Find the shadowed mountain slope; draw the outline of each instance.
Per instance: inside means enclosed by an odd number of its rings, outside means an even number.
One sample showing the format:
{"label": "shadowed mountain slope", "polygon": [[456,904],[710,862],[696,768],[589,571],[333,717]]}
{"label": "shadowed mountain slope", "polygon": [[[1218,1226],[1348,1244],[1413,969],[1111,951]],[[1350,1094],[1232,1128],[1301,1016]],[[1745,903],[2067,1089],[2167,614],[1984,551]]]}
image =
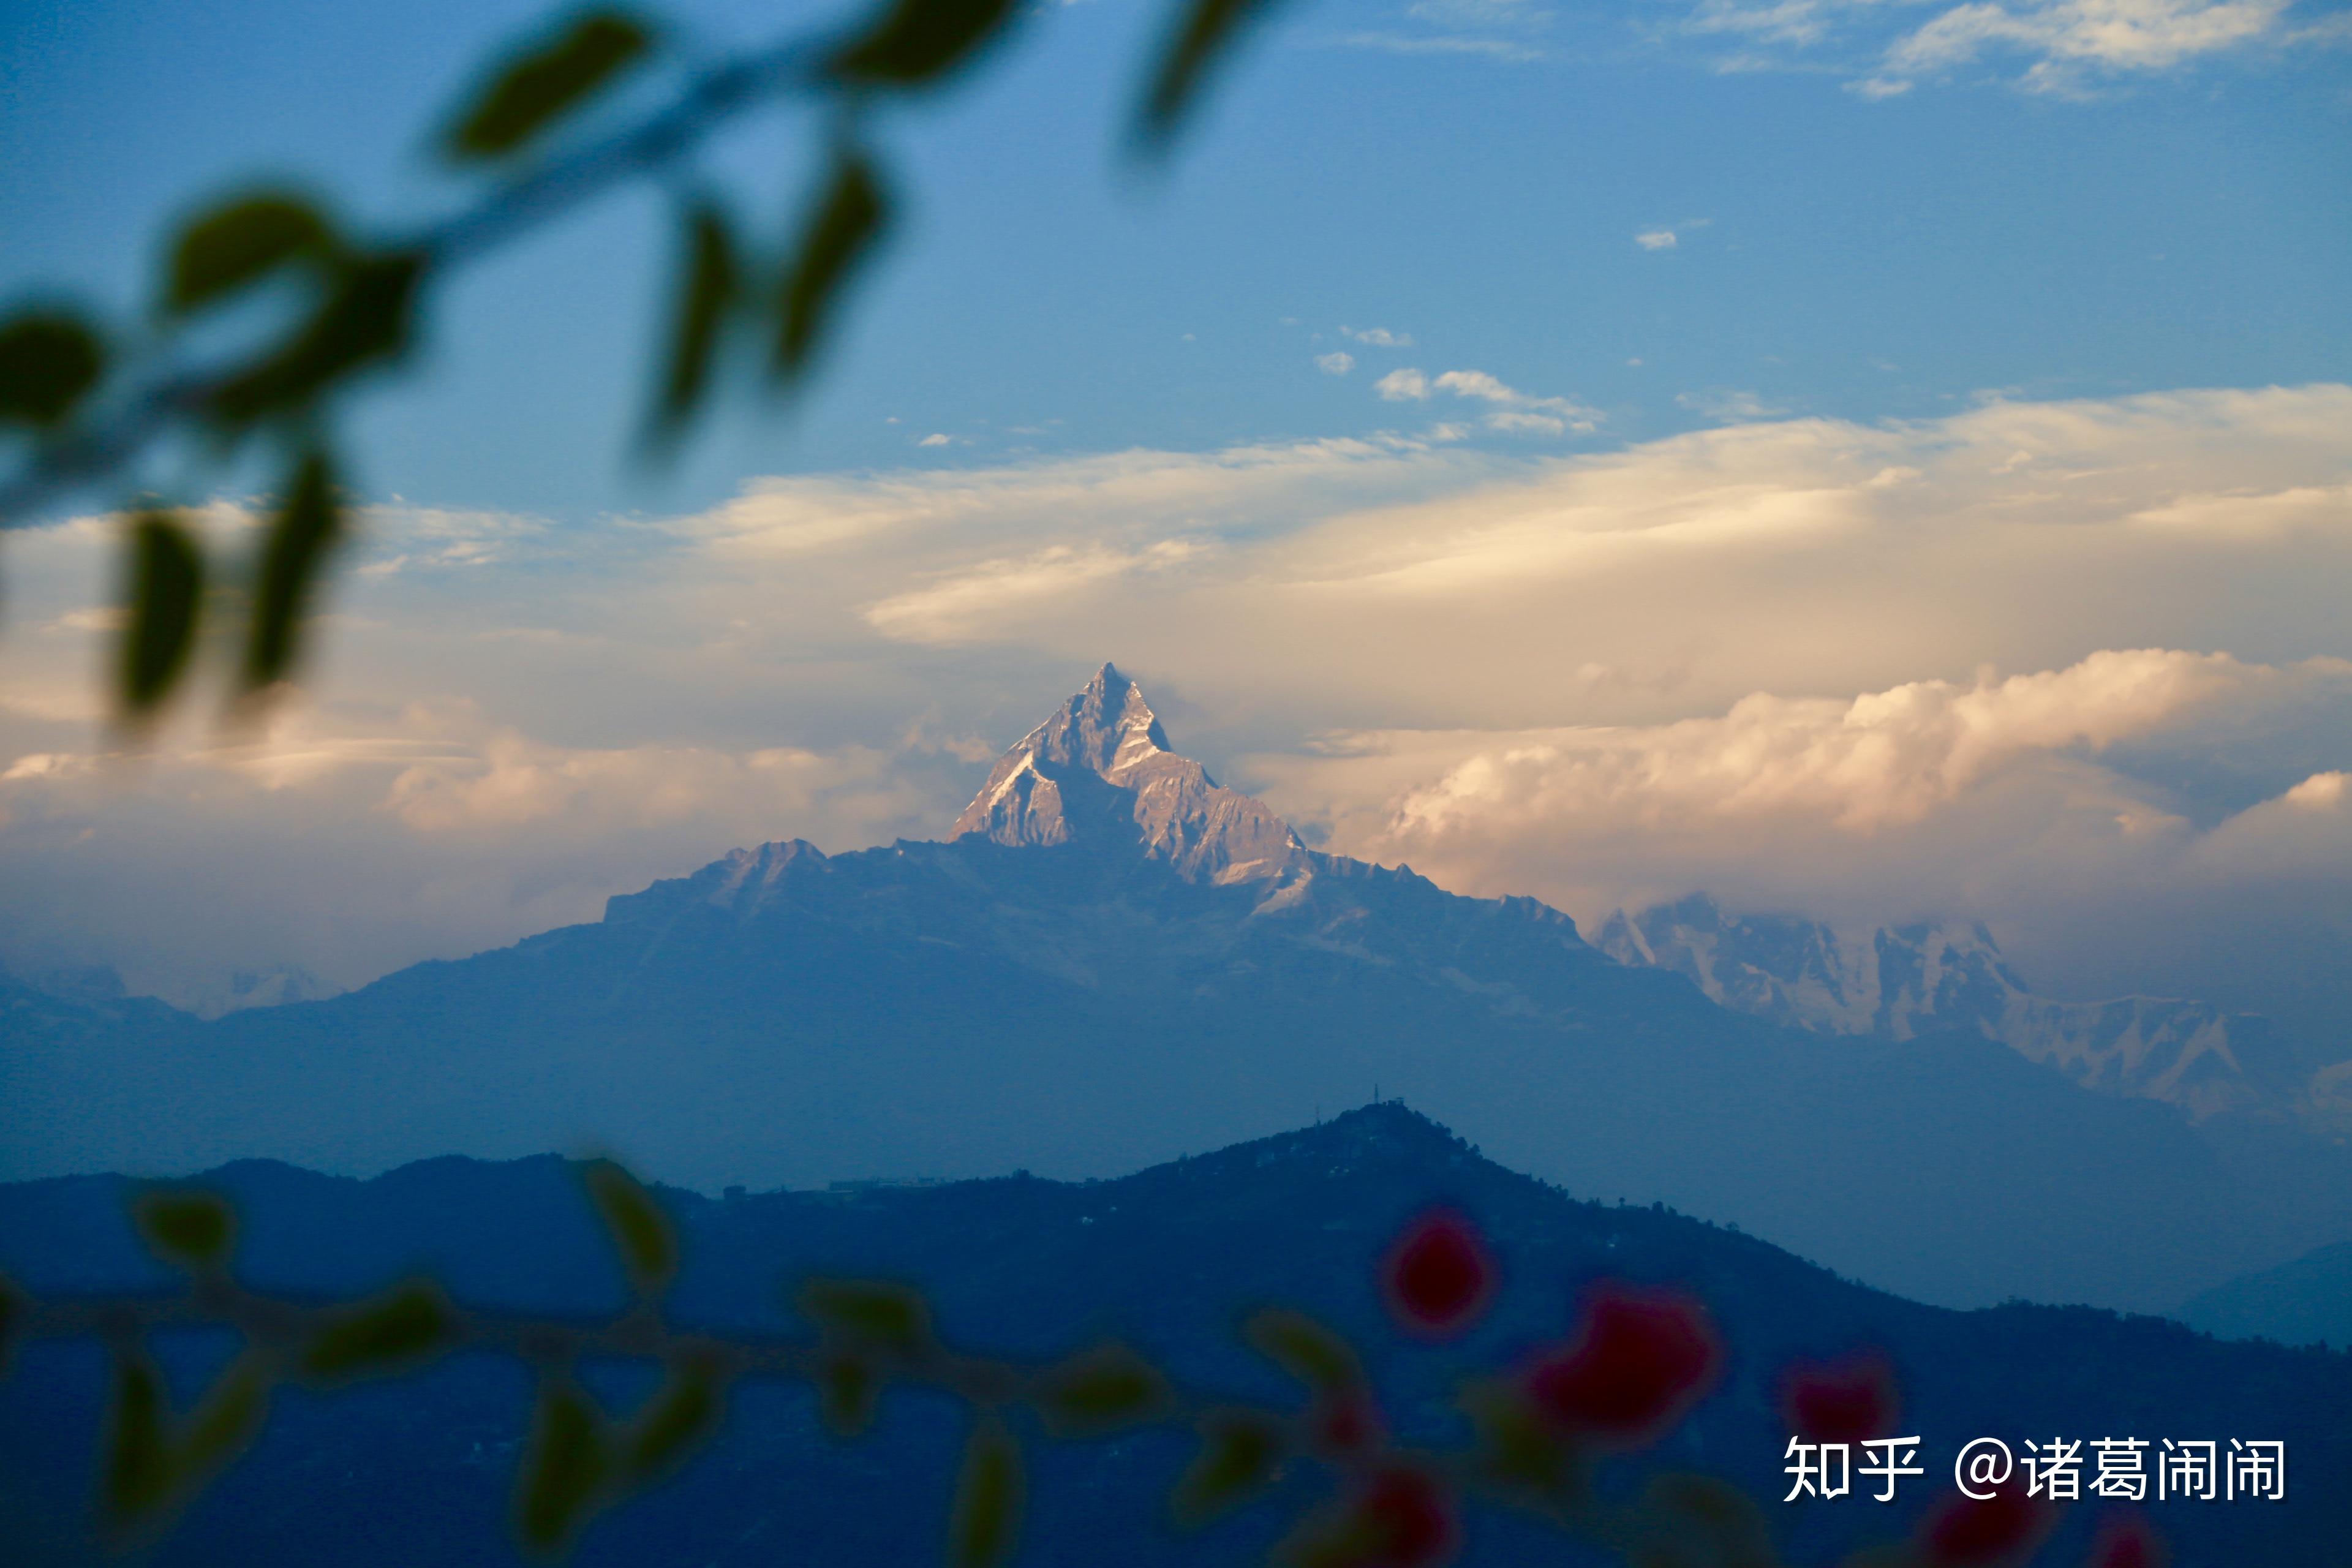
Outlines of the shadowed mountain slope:
{"label": "shadowed mountain slope", "polygon": [[1306,850],[1263,808],[1171,752],[1139,691],[1110,668],[1005,756],[953,838],[826,856],[800,841],[767,845],[610,902],[605,918],[457,962],[420,964],[334,1000],[228,1016],[21,1031],[0,1052],[0,1176],[98,1171],[184,1172],[254,1155],[359,1173],[442,1152],[492,1157],[610,1146],[656,1177],[709,1190],[880,1175],[1103,1174],[1272,1131],[1382,1090],[1410,1097],[1514,1165],[1592,1194],[1658,1200],[1742,1226],[1845,1271],[1925,1299],[1966,1305],[2016,1296],[2149,1309],[2352,1234],[2352,1160],[2204,1138],[2172,1107],[2096,1096],[1979,1037],[1923,1037],[1892,1048],[1827,1040],[1720,1008],[1679,975],[1618,964],[1582,942],[1568,917],[1532,900],[1460,898],[1412,873]]}

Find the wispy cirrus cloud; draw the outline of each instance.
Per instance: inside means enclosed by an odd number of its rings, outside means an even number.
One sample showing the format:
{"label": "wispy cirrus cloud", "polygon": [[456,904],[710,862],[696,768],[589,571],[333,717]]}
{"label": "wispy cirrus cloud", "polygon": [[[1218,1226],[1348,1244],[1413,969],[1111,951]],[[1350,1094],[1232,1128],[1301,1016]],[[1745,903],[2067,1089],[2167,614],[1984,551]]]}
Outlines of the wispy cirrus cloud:
{"label": "wispy cirrus cloud", "polygon": [[1481,420],[1487,428],[1500,432],[1557,436],[1594,430],[1601,418],[1600,413],[1566,398],[1528,395],[1508,385],[1489,373],[1475,370],[1448,371],[1433,377],[1416,368],[1403,368],[1387,374],[1373,384],[1380,397],[1390,402],[1425,402],[1441,394],[1493,405]]}
{"label": "wispy cirrus cloud", "polygon": [[1678,405],[1717,420],[1727,422],[1760,420],[1785,414],[1786,408],[1769,403],[1753,390],[1731,389],[1711,389],[1706,391],[1678,394],[1675,399]]}
{"label": "wispy cirrus cloud", "polygon": [[1549,58],[1540,42],[1555,23],[1555,7],[1542,0],[1414,0],[1410,4],[1378,17],[1381,25],[1338,36],[1332,41],[1343,47],[1403,55],[1473,57],[1509,63],[1529,63]]}
{"label": "wispy cirrus cloud", "polygon": [[2341,29],[2342,12],[2298,23],[2291,0],[1973,0],[1940,8],[1922,21],[1864,0],[1703,0],[1680,25],[1685,37],[1736,39],[1743,52],[1722,63],[1737,69],[1805,65],[1843,73],[1848,89],[1871,100],[1896,97],[1922,81],[1945,79],[1973,65],[1999,71],[2027,91],[2078,96],[2106,83],[2176,71],[2196,63],[2282,48],[2291,43],[2321,44]]}
{"label": "wispy cirrus cloud", "polygon": [[2031,62],[2021,81],[2037,90],[2070,90],[2095,73],[2150,72],[2169,69],[2195,58],[2226,52],[2277,35],[2287,8],[2285,0],[2059,0],[2044,5],[2010,6],[1980,0],[1944,12],[1889,47],[1882,74],[1898,79],[1943,71],[1993,53],[2021,57]]}

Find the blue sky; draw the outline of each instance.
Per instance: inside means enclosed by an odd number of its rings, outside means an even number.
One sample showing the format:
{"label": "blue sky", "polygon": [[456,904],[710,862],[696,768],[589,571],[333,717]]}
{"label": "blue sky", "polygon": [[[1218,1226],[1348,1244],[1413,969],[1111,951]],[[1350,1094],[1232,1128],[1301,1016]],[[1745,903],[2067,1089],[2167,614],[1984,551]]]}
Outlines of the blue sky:
{"label": "blue sky", "polygon": [[[628,466],[669,253],[663,195],[644,191],[534,238],[454,287],[416,377],[354,405],[349,466],[371,504],[306,691],[257,736],[224,732],[198,701],[129,764],[100,700],[113,595],[110,495],[87,495],[0,552],[0,959],[26,969],[112,963],[139,988],[200,1002],[236,969],[298,963],[335,986],[597,914],[603,900],[747,842],[799,835],[834,849],[943,830],[993,755],[1108,657],[1139,677],[1181,745],[1339,849],[1413,865],[1465,891],[1538,893],[1580,917],[1692,889],[1846,921],[1986,919],[2036,983],[2069,995],[2166,989],[2341,1023],[2352,957],[2352,22],[2310,0],[2011,0],[1557,7],[1530,0],[1297,5],[1254,43],[1170,168],[1148,176],[1119,158],[1118,134],[1163,11],[1125,0],[1041,6],[995,68],[877,127],[908,212],[812,392],[789,412],[742,401],[658,481]],[[541,15],[523,5],[148,4],[16,9],[0,44],[0,293],[58,286],[141,310],[160,221],[258,174],[314,184],[360,223],[414,220],[464,195],[420,150],[473,60]],[[755,229],[781,236],[804,196],[819,126],[800,111],[729,139],[708,168]],[[681,6],[680,55],[719,53],[796,24],[777,6]],[[239,473],[208,517],[225,549],[245,542]],[[187,492],[178,461],[142,477]]]}
{"label": "blue sky", "polygon": [[[2052,90],[2022,83],[2048,50],[1999,43],[1875,99],[1886,47],[1948,9],[1936,5],[1564,9],[1528,0],[1437,0],[1363,9],[1301,3],[1249,53],[1167,178],[1137,179],[1116,139],[1163,8],[1125,0],[1042,6],[1006,60],[880,131],[909,213],[815,396],[793,416],[735,419],[669,484],[648,484],[624,463],[668,251],[651,193],[563,225],[456,289],[419,384],[370,403],[356,424],[367,487],[428,504],[514,509],[580,522],[611,511],[692,509],[730,494],[745,473],[965,463],[1009,455],[1363,434],[1393,422],[1370,388],[1389,369],[1474,366],[1533,396],[1567,398],[1602,416],[1575,444],[1606,447],[1702,425],[1740,409],[1871,418],[1938,415],[1987,388],[2038,398],[2318,380],[2342,374],[2352,335],[2339,300],[2352,244],[2352,56],[2325,7],[2285,7],[2247,41],[2148,68],[2086,63]],[[132,307],[147,287],[157,225],[194,198],[266,171],[320,186],[362,220],[429,213],[462,193],[419,149],[476,58],[542,13],[528,5],[163,4],[67,6],[10,30],[0,129],[0,288],[66,284]],[[801,195],[814,126],[782,114],[733,139],[712,163],[752,223],[780,233]],[[689,47],[713,51],[844,11],[708,4],[679,8]],[[1343,326],[1412,337],[1404,352],[1343,340]],[[2157,21],[2234,8],[2147,4]],[[1316,369],[1333,352],[1356,361],[1343,377]]]}

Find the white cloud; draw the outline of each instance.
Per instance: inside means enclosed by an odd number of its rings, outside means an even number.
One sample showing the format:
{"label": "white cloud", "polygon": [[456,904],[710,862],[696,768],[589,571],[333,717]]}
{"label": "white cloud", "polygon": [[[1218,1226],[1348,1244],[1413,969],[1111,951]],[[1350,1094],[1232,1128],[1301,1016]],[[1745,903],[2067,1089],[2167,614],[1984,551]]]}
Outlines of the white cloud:
{"label": "white cloud", "polygon": [[1944,12],[1898,41],[1886,53],[1885,72],[1895,79],[1936,72],[1972,61],[1989,49],[2000,48],[2035,57],[2023,80],[2030,86],[2051,89],[2072,84],[2087,67],[2115,71],[2167,69],[2190,58],[2239,47],[2274,32],[2286,8],[2284,0],[2066,0],[2014,7],[1976,0]]}
{"label": "white cloud", "polygon": [[570,746],[531,737],[460,700],[439,700],[379,715],[351,705],[283,712],[265,735],[229,742],[201,736],[138,759],[88,752],[20,756],[0,774],[0,862],[8,866],[0,958],[26,972],[110,963],[134,988],[194,1005],[231,973],[291,964],[344,989],[400,963],[496,946],[548,927],[598,918],[605,896],[687,870],[736,845],[796,834],[841,849],[921,829],[962,792],[970,764],[911,736],[824,749],[646,742],[619,747]]}
{"label": "white cloud", "polygon": [[1506,405],[1516,405],[1526,401],[1525,397],[1488,373],[1474,371],[1448,371],[1439,375],[1432,384],[1437,389],[1451,392],[1457,395]]}
{"label": "white cloud", "polygon": [[1553,9],[1542,0],[1415,0],[1407,8],[1407,14],[1419,19],[1459,25],[1535,24],[1549,20]]}
{"label": "white cloud", "polygon": [[1412,346],[1413,340],[1411,334],[1392,332],[1385,328],[1357,329],[1342,325],[1339,330],[1342,336],[1370,346],[1395,349]]}
{"label": "white cloud", "polygon": [[1155,541],[1140,550],[1057,545],[1024,557],[987,561],[946,574],[929,584],[880,600],[865,610],[866,619],[883,635],[909,641],[952,644],[989,631],[1004,617],[1034,605],[1049,605],[1108,579],[1144,572],[1157,572],[1182,564],[1200,553],[1203,546],[1193,541],[1173,539]]}
{"label": "white cloud", "polygon": [[1849,69],[1846,90],[1874,100],[1907,93],[1919,79],[1942,77],[1983,59],[2022,60],[2018,83],[2030,90],[2074,95],[2101,79],[2129,73],[2152,74],[2261,46],[2287,46],[2315,31],[2289,26],[2290,0],[1970,0],[1943,8],[1922,24],[1886,30],[1895,13],[1866,0],[1702,0],[1680,24],[1685,35],[1739,38],[1748,52],[1717,65],[1748,69],[1792,68]]}
{"label": "white cloud", "polygon": [[1664,228],[1658,228],[1637,233],[1634,237],[1635,243],[1645,250],[1654,251],[1675,248],[1679,243],[1675,230]]}
{"label": "white cloud", "polygon": [[[1805,823],[1864,836],[1920,823],[2025,757],[2082,749],[2091,752],[2178,724],[2218,702],[2255,700],[2265,687],[2294,679],[2322,682],[2352,699],[2352,661],[2317,660],[2292,672],[2243,664],[2227,655],[2152,650],[2103,650],[2066,668],[1996,679],[1916,681],[1847,700],[1749,694],[1721,715],[1652,726],[1528,732],[1478,741],[1476,750],[1436,778],[1396,796],[1381,838],[1402,849],[1427,850],[1465,833],[1520,846],[1536,824],[1637,816],[1653,830],[1698,827],[1708,823]],[[1360,754],[1381,738],[1349,737],[1347,749]]]}
{"label": "white cloud", "polygon": [[[1392,371],[1374,384],[1374,391],[1388,401],[1426,401],[1438,393],[1496,405],[1481,421],[1487,428],[1503,433],[1529,433],[1559,436],[1572,430],[1588,433],[1599,424],[1600,413],[1564,398],[1538,396],[1517,391],[1486,372],[1473,370],[1445,371],[1433,379],[1417,368]],[[1441,426],[1452,434],[1442,436],[1433,433],[1432,439],[1457,439],[1461,432],[1454,426]]]}
{"label": "white cloud", "polygon": [[1434,389],[1496,405],[1483,420],[1489,429],[1508,433],[1528,433],[1560,436],[1570,431],[1589,432],[1598,426],[1600,413],[1566,398],[1531,395],[1511,387],[1487,373],[1477,371],[1454,371],[1442,374],[1431,384]]}
{"label": "white cloud", "polygon": [[1547,58],[1543,49],[1512,38],[1452,34],[1410,34],[1388,31],[1360,31],[1340,37],[1334,41],[1345,47],[1407,56],[1423,55],[1486,58],[1507,63],[1530,63]]}
{"label": "white cloud", "polygon": [[945,433],[933,432],[920,438],[916,444],[922,447],[940,447],[950,445],[952,438]]}
{"label": "white cloud", "polygon": [[1316,356],[1315,364],[1325,373],[1336,376],[1344,376],[1353,370],[1356,363],[1352,355],[1342,351]]}
{"label": "white cloud", "polygon": [[[1934,917],[1986,919],[2017,946],[2032,979],[2084,994],[2135,989],[2261,1004],[2233,970],[2280,930],[2339,958],[2352,937],[2352,778],[2342,767],[2298,774],[2283,736],[2314,715],[2341,742],[2352,719],[2352,661],[2322,658],[2272,667],[2179,649],[2101,650],[2068,667],[2018,677],[1916,681],[1842,700],[1751,694],[1716,714],[1654,724],[1496,731],[1374,731],[1327,735],[1318,752],[1253,758],[1276,805],[1324,829],[1331,848],[1413,867],[1448,887],[1540,897],[1585,919],[1703,888],[1744,909],[1796,910],[1852,925]],[[2284,773],[2272,794],[2226,809],[2210,825],[2131,766],[2158,757],[2160,773],[2216,752],[2272,754]],[[1578,673],[1579,685],[1605,685],[1616,673],[1596,666]]]}
{"label": "white cloud", "polygon": [[1545,58],[1545,51],[1534,42],[1547,33],[1555,20],[1555,8],[1542,0],[1412,0],[1395,19],[1402,26],[1347,34],[1327,40],[1343,47],[1372,49],[1403,55],[1485,57],[1506,62],[1521,63]]}
{"label": "white cloud", "polygon": [[1698,34],[1728,34],[1756,40],[1802,46],[1818,43],[1829,33],[1842,6],[1834,0],[1778,0],[1758,5],[1738,4],[1737,0],[1702,0],[1684,23],[1684,31]]}
{"label": "white cloud", "polygon": [[[102,769],[103,618],[70,618],[111,600],[114,530],[96,519],[9,538],[10,654],[1,689],[0,945],[167,975],[293,961],[338,984],[594,912],[596,900],[744,842],[800,833],[832,847],[938,832],[961,803],[976,754],[1015,736],[1104,657],[1143,676],[1181,743],[1354,847],[1373,847],[1408,797],[1431,844],[1397,844],[1418,866],[1499,889],[1515,862],[1439,784],[1475,756],[1528,800],[1575,785],[1584,829],[1528,827],[1525,889],[1570,895],[1697,885],[1825,911],[1911,900],[2039,926],[2084,975],[2149,960],[2238,952],[2266,910],[2318,931],[2345,889],[2323,775],[2352,773],[2348,721],[2312,658],[2334,650],[2352,571],[2352,387],[2328,385],[1983,406],[1923,422],[1753,421],[1578,457],[1511,457],[1427,435],[775,479],[698,516],[579,529],[377,509],[363,550],[403,569],[338,581],[315,710],[247,752],[213,734],[209,699],[161,737],[161,766]],[[1419,396],[1452,415],[1564,416],[1490,374],[1416,374]],[[1301,742],[1318,731],[1353,736],[1351,757]],[[1630,783],[1654,776],[1654,814],[1643,817]],[[954,742],[906,739],[920,715]],[[225,899],[205,923],[173,912]]]}
{"label": "white cloud", "polygon": [[1677,394],[1675,400],[1678,405],[1726,422],[1759,420],[1783,414],[1785,409],[1767,403],[1753,390],[1718,389],[1706,392]]}

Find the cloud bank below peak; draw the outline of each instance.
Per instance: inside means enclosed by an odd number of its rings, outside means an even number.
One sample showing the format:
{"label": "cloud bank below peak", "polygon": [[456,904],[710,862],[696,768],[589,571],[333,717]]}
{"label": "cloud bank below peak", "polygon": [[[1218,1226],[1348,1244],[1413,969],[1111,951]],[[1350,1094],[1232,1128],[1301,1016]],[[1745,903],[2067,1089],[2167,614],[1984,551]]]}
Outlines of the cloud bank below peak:
{"label": "cloud bank below peak", "polygon": [[[2319,1056],[2342,1055],[2343,962],[2352,938],[2352,660],[2322,657],[2273,667],[2211,653],[2152,648],[2099,651],[2068,667],[2002,678],[1918,681],[1841,700],[1754,693],[1717,714],[1656,724],[1490,731],[1382,731],[1325,735],[1318,753],[1254,757],[1272,803],[1309,825],[1329,848],[1415,868],[1458,890],[1537,895],[1591,925],[1612,910],[1708,891],[1747,910],[1801,912],[1853,930],[1955,916],[1987,921],[2037,979],[2084,1001],[2127,992],[2184,995],[2273,1014]],[[2211,757],[2229,756],[2261,797],[2203,821],[2178,781]],[[2283,988],[2252,977],[2291,954]]]}

